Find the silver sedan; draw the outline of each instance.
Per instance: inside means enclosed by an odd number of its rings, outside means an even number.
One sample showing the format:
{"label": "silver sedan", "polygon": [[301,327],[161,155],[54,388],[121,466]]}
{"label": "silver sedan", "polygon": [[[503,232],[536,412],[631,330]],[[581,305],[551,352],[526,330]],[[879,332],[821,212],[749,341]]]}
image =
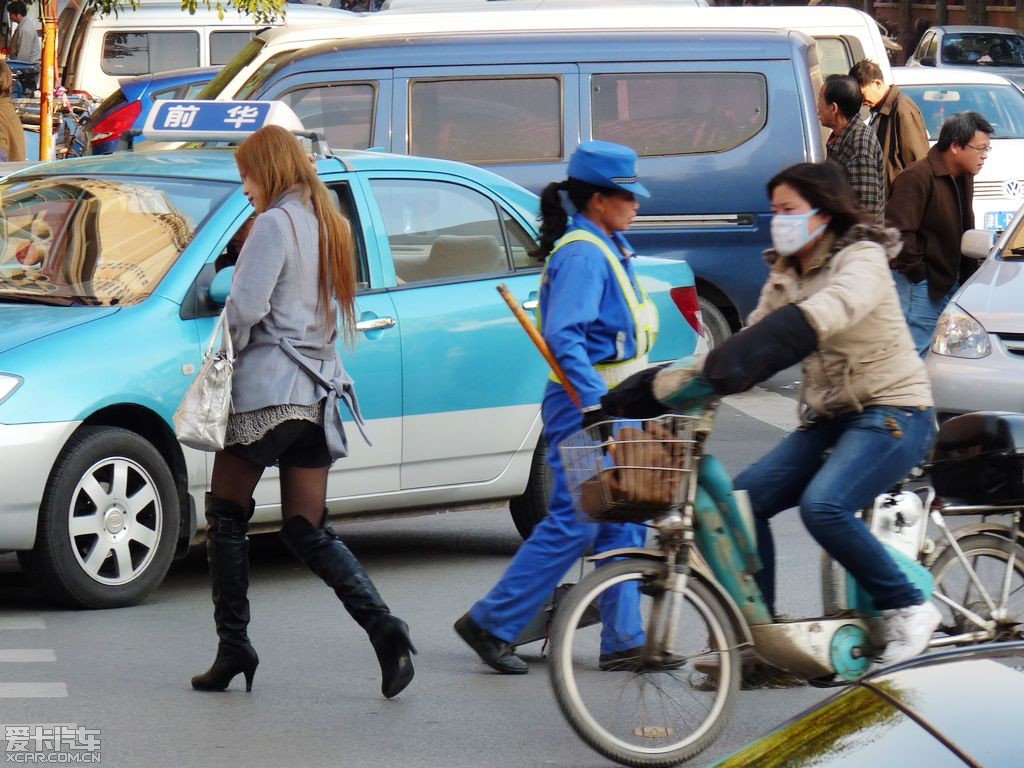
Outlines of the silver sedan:
{"label": "silver sedan", "polygon": [[1024,412],[1024,263],[1024,218],[1018,214],[1008,230],[1000,234],[973,230],[964,234],[962,244],[963,257],[982,260],[978,270],[959,290],[940,317],[926,362],[934,393],[939,418],[977,410],[999,410]]}

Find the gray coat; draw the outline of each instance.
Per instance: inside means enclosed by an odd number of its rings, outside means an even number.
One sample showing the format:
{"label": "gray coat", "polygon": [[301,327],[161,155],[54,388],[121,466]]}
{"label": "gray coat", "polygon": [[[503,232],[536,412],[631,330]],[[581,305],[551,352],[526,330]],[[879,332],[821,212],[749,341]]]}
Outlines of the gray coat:
{"label": "gray coat", "polygon": [[325,428],[332,455],[337,459],[348,453],[336,397],[345,401],[362,427],[351,378],[346,373],[334,344],[338,335],[336,302],[332,302],[331,323],[327,324],[318,305],[319,225],[311,205],[299,189],[291,190],[256,217],[238,259],[225,312],[236,354],[232,386],[233,411],[242,412],[283,404],[310,405],[328,397]]}

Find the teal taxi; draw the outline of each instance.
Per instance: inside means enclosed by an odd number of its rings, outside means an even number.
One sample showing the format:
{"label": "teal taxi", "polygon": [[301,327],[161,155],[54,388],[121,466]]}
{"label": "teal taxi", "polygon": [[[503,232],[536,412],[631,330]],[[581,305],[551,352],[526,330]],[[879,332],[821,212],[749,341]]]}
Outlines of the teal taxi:
{"label": "teal taxi", "polygon": [[[0,546],[0,551],[15,551],[34,582],[65,605],[100,608],[135,604],[158,586],[173,560],[201,538],[202,497],[208,486],[213,456],[179,445],[171,418],[194,376],[222,305],[210,293],[215,273],[230,263],[252,209],[244,195],[230,146],[80,158],[30,167],[0,180]],[[489,171],[450,161],[355,151],[315,158],[319,174],[353,224],[358,254],[357,339],[339,351],[355,382],[372,447],[353,436],[350,456],[332,467],[327,493],[331,519],[399,514],[509,500],[514,522],[523,534],[546,512],[546,477],[538,407],[548,374],[546,364],[495,288],[503,282],[528,310],[536,300],[541,265],[527,255],[535,245],[538,198]],[[699,342],[700,317],[691,269],[682,261],[640,258],[641,281],[661,310],[661,333],[651,359],[668,360],[690,353]],[[268,470],[257,490],[254,530],[274,530],[280,523],[277,472]]]}

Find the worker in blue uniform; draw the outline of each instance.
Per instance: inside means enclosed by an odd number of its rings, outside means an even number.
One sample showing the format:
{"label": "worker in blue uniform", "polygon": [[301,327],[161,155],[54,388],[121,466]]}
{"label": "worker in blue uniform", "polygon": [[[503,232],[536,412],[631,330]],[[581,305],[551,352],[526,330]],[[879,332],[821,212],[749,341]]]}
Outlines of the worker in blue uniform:
{"label": "worker in blue uniform", "polygon": [[[547,383],[542,404],[543,430],[552,480],[549,515],[536,526],[494,588],[455,623],[455,631],[492,668],[504,674],[526,674],[529,665],[514,653],[511,645],[552,594],[564,574],[592,545],[595,552],[645,545],[646,527],[631,523],[592,523],[581,520],[574,509],[558,449],[563,440],[582,428],[607,420],[599,400],[610,388],[645,367],[658,328],[657,311],[637,281],[632,262],[633,251],[624,235],[638,212],[637,196],[650,197],[636,176],[636,153],[630,148],[608,142],[590,141],[582,143],[571,157],[566,181],[548,184],[541,197],[541,246],[531,255],[548,261],[541,280],[538,324],[544,338],[582,402],[579,409],[554,373]],[[607,591],[599,606],[603,625],[599,666],[605,670],[635,669],[645,640],[639,609],[639,595],[635,585]],[[576,211],[570,220],[561,200],[564,191]]]}

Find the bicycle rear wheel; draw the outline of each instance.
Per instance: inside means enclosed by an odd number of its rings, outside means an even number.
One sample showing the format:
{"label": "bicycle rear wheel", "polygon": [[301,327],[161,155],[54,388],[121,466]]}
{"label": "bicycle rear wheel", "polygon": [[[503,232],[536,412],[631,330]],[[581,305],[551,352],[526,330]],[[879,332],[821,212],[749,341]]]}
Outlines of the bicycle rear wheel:
{"label": "bicycle rear wheel", "polygon": [[[1024,640],[1024,547],[1009,538],[991,533],[979,533],[966,536],[958,542],[967,562],[978,578],[978,584],[973,580],[969,571],[951,546],[944,549],[930,569],[935,579],[935,593],[946,597],[955,607],[941,600],[934,600],[943,615],[940,631],[953,635],[975,631],[979,628],[957,608],[962,606],[984,619],[997,619],[994,640]],[[1001,601],[1011,551],[1014,557],[1014,566],[1011,572],[1006,602]]]}
{"label": "bicycle rear wheel", "polygon": [[[665,563],[646,560],[628,560],[602,565],[578,583],[558,607],[552,629],[549,673],[560,708],[577,734],[598,753],[623,765],[641,767],[665,767],[677,765],[706,749],[724,729],[733,710],[740,683],[740,664],[736,633],[724,606],[710,588],[691,577],[683,593],[666,592],[660,585],[665,575]],[[639,668],[629,671],[603,671],[598,667],[601,650],[601,625],[582,626],[586,609],[613,588],[640,590],[641,619],[648,634],[660,638],[659,651],[665,650],[665,628],[675,633],[670,662],[638,661]],[[673,599],[678,600],[677,611],[671,610]],[[661,620],[672,613],[673,621]]]}

